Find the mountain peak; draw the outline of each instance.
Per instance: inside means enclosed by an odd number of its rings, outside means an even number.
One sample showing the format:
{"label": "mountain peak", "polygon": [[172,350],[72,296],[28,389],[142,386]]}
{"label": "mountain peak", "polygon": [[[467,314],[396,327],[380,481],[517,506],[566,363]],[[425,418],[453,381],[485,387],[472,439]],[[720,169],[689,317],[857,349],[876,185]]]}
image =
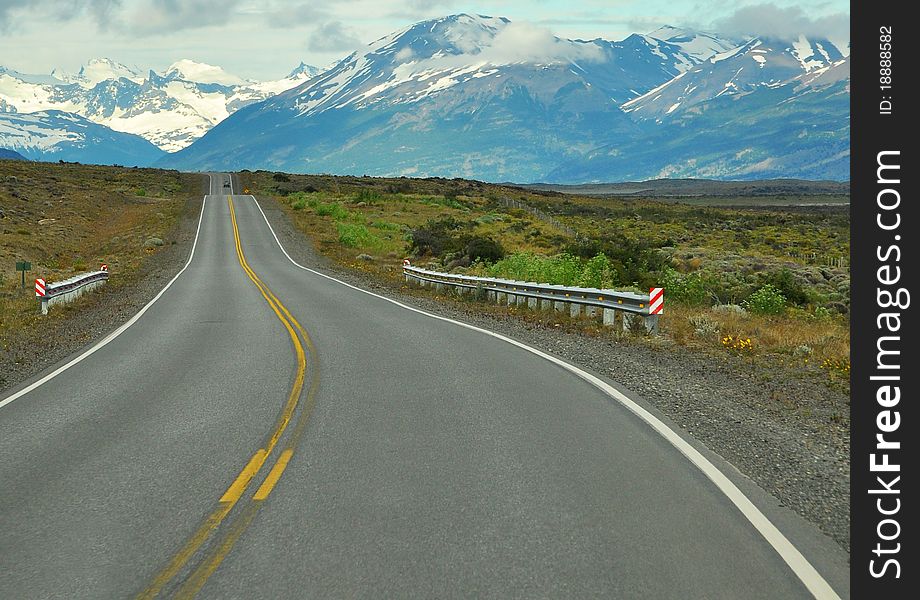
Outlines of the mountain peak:
{"label": "mountain peak", "polygon": [[181,59],[170,65],[164,72],[167,77],[179,78],[200,83],[208,83],[232,86],[246,83],[243,79],[227,72],[223,68],[205,63],[201,62],[197,62],[189,59]]}
{"label": "mountain peak", "polygon": [[677,46],[685,53],[699,61],[705,61],[717,54],[726,52],[738,46],[740,42],[716,34],[694,30],[689,28],[680,28],[669,25],[665,25],[645,35],[649,37]]}
{"label": "mountain peak", "polygon": [[317,66],[309,65],[301,61],[298,66],[293,69],[286,77],[288,79],[297,79],[306,77],[307,78],[314,76],[321,71]]}
{"label": "mountain peak", "polygon": [[103,81],[123,78],[138,82],[143,81],[143,75],[137,70],[112,59],[102,57],[89,59],[80,69],[76,76],[65,78],[65,80],[78,83],[84,87],[90,88]]}
{"label": "mountain peak", "polygon": [[365,55],[393,55],[397,60],[402,61],[412,58],[423,59],[446,55],[475,54],[491,44],[497,33],[512,22],[506,18],[461,13],[419,22],[396,31],[371,43]]}

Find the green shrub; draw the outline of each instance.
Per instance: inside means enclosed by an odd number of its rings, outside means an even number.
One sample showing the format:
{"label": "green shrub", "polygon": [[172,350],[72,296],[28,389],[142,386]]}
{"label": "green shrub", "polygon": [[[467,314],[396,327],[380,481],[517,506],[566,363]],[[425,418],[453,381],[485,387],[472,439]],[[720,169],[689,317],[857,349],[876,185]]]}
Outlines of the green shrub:
{"label": "green shrub", "polygon": [[341,243],[347,246],[355,248],[367,248],[379,243],[379,239],[370,232],[367,227],[361,224],[345,223],[337,223],[338,238]]}
{"label": "green shrub", "polygon": [[813,318],[817,320],[828,320],[832,318],[832,314],[830,310],[823,306],[818,306],[814,308]]}
{"label": "green shrub", "polygon": [[385,221],[374,221],[369,224],[374,228],[386,231],[402,231],[403,225],[397,223]]}
{"label": "green shrub", "polygon": [[586,261],[582,267],[582,271],[577,282],[579,286],[586,287],[600,288],[612,286],[615,274],[612,263],[605,254],[601,253]]}
{"label": "green shrub", "polygon": [[609,268],[611,272],[611,280],[615,283],[635,282],[644,288],[659,284],[658,274],[665,266],[665,259],[657,249],[629,238],[617,231],[606,232],[600,239],[579,239],[565,247],[567,253],[586,259],[592,258],[602,254],[609,259]]}
{"label": "green shrub", "polygon": [[471,261],[477,261],[493,262],[499,260],[504,257],[505,253],[501,245],[490,238],[474,236],[468,238],[464,253]]}
{"label": "green shrub", "polygon": [[699,272],[692,273],[684,275],[671,268],[666,268],[661,273],[658,279],[658,287],[664,288],[669,301],[675,301],[690,305],[701,305],[708,302],[710,295],[707,288],[707,282]]}
{"label": "green shrub", "polygon": [[616,274],[611,266],[611,262],[603,253],[588,260],[583,260],[570,254],[564,253],[554,256],[544,256],[525,253],[518,253],[506,257],[489,266],[480,266],[481,271],[492,277],[561,285],[608,288],[613,286],[616,282],[614,278]]}
{"label": "green shrub", "polygon": [[346,220],[350,215],[349,211],[337,201],[332,203],[318,203],[315,209],[318,216],[331,216],[336,221]]}
{"label": "green shrub", "polygon": [[302,210],[306,208],[307,206],[307,201],[303,199],[297,199],[291,205],[294,210]]}
{"label": "green shrub", "polygon": [[423,226],[412,230],[408,251],[417,256],[429,255],[440,258],[449,252],[457,252],[461,250],[460,239],[467,224],[462,223],[451,217],[448,217],[436,220],[430,220]]}
{"label": "green shrub", "polygon": [[356,193],[354,197],[356,202],[364,202],[368,204],[373,204],[378,202],[382,199],[382,195],[375,190],[367,189],[361,189]]}
{"label": "green shrub", "polygon": [[747,300],[742,303],[744,307],[752,313],[763,314],[780,314],[785,311],[786,303],[786,298],[779,289],[771,284],[766,284],[754,292]]}
{"label": "green shrub", "polygon": [[146,196],[146,192],[145,188],[140,187],[142,188],[137,188],[135,191],[135,195],[141,197],[142,197]]}
{"label": "green shrub", "polygon": [[765,283],[772,285],[784,296],[787,301],[797,305],[805,305],[812,301],[811,295],[805,287],[794,275],[787,267],[780,271],[769,273],[765,279]]}

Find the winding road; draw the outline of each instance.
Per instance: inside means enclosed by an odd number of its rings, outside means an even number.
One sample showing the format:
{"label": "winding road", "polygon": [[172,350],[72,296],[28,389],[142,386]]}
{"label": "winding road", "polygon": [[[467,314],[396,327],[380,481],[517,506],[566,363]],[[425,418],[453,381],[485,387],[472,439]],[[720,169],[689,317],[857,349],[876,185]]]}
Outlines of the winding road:
{"label": "winding road", "polygon": [[240,186],[227,174],[212,174],[191,259],[186,267],[142,313],[112,335],[0,397],[0,598],[301,598],[380,597],[831,598],[848,596],[846,556],[833,544],[656,413],[609,382],[507,338],[416,310],[296,264],[284,252],[254,196],[230,194]]}

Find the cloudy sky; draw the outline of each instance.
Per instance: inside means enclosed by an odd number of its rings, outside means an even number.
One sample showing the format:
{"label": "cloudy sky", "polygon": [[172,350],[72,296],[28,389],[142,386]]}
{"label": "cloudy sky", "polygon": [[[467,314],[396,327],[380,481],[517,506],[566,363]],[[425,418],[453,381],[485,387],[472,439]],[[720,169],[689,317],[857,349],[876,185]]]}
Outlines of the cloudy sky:
{"label": "cloudy sky", "polygon": [[633,32],[648,32],[665,23],[739,35],[756,34],[787,36],[797,32],[827,37],[839,45],[848,43],[849,0],[776,0],[766,3],[761,0],[493,0],[489,1],[441,0],[347,0],[329,1],[281,0],[0,0],[0,66],[28,73],[48,73],[53,69],[74,73],[87,58],[107,57],[135,67],[160,70],[179,59],[186,58],[218,65],[239,76],[255,79],[279,79],[301,61],[321,67],[392,31],[420,20],[463,12],[501,16],[547,29],[560,37],[621,39]]}

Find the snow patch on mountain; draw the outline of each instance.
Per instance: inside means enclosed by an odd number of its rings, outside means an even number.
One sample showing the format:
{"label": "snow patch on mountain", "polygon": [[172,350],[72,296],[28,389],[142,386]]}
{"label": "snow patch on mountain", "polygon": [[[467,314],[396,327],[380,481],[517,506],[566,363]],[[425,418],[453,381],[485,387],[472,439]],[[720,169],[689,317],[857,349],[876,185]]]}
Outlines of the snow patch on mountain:
{"label": "snow patch on mountain", "polygon": [[803,35],[793,42],[792,51],[793,55],[797,58],[804,69],[808,71],[826,66],[831,60],[830,56],[820,43],[813,44]]}

